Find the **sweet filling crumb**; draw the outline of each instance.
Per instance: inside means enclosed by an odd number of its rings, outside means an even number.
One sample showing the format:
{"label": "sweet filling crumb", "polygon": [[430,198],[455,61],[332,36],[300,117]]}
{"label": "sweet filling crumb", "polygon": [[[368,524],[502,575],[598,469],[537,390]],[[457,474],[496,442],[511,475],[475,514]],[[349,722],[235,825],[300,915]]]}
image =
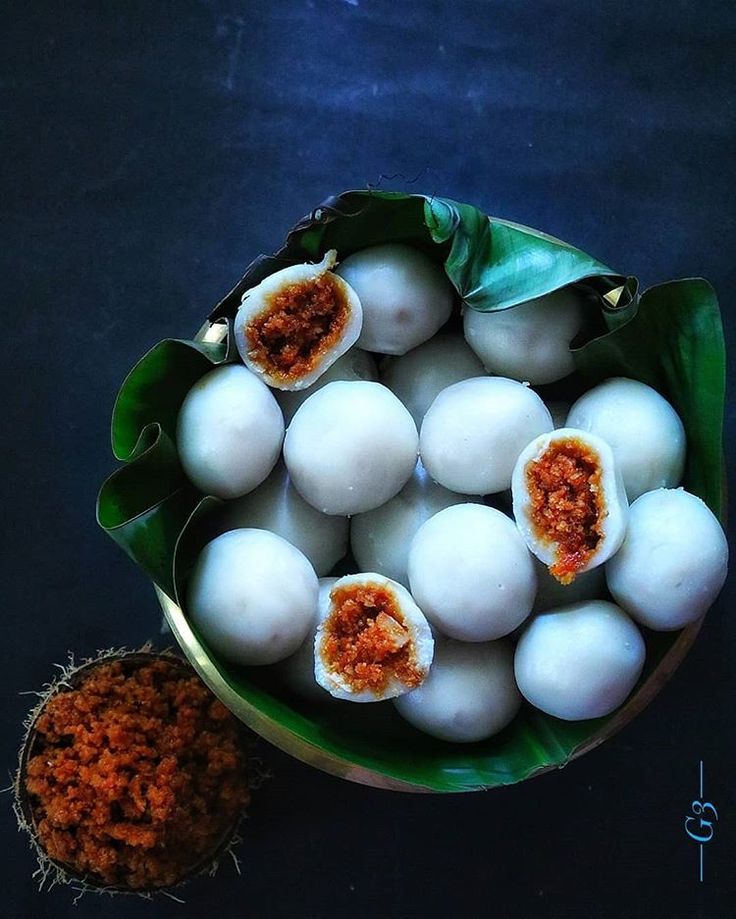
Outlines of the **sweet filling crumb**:
{"label": "sweet filling crumb", "polygon": [[555,545],[555,561],[549,570],[561,584],[570,584],[594,553],[603,535],[602,522],[605,515],[605,506],[601,487],[602,471],[597,453],[579,439],[568,438],[551,444],[540,457],[528,463],[525,471],[530,502],[530,516],[537,538]]}
{"label": "sweet filling crumb", "polygon": [[56,694],[46,704],[35,725],[36,735],[24,782],[32,806],[38,841],[48,857],[105,885],[142,889],[175,884],[217,845],[249,799],[246,760],[237,721],[193,673],[188,675],[181,665],[162,659],[131,666],[120,661],[104,662],[90,669],[76,688]]}
{"label": "sweet filling crumb", "polygon": [[422,682],[423,674],[417,666],[414,642],[394,595],[388,588],[375,584],[353,584],[333,589],[331,595],[332,610],[326,624],[321,650],[322,658],[330,672],[338,673],[355,693],[367,690],[380,697],[394,678],[409,688],[415,688]]}
{"label": "sweet filling crumb", "polygon": [[249,355],[261,367],[273,376],[285,382],[295,382],[313,371],[327,350],[333,347],[342,335],[349,317],[348,303],[344,292],[333,275],[326,273],[313,279],[286,286],[271,296],[268,306],[248,323],[245,331]]}

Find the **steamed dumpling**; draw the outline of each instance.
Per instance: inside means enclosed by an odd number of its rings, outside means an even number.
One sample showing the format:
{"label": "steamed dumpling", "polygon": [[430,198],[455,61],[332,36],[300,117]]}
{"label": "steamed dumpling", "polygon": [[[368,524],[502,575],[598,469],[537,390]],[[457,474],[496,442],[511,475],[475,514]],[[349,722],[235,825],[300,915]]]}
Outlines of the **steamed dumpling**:
{"label": "steamed dumpling", "polygon": [[318,683],[336,698],[362,703],[394,698],[420,686],[426,677],[433,659],[434,643],[427,620],[407,590],[399,584],[375,572],[349,575],[338,580],[331,588],[327,605],[321,609],[315,641],[315,674]]}
{"label": "steamed dumpling", "polygon": [[453,303],[453,293],[451,285],[441,266],[420,251],[404,244],[390,243],[363,249],[342,260],[337,272],[356,292],[362,305],[363,319],[362,330],[357,342],[358,347],[383,354],[401,355],[430,339],[449,318]]}
{"label": "steamed dumpling", "polygon": [[266,385],[242,365],[228,364],[216,368],[203,376],[190,390],[185,398],[178,415],[176,437],[179,458],[187,476],[202,492],[222,498],[234,498],[250,492],[265,480],[278,460],[284,434],[283,417],[274,397]]}
{"label": "steamed dumpling", "polygon": [[187,612],[207,643],[226,660],[243,665],[262,665],[274,663],[294,653],[305,638],[313,622],[318,598],[318,580],[312,567],[301,552],[281,537],[261,529],[246,528],[229,531],[209,542],[200,553],[190,579],[187,595]]}
{"label": "steamed dumpling", "polygon": [[421,687],[399,697],[393,703],[399,714],[417,729],[439,739],[456,743],[468,743],[483,740],[499,732],[515,717],[522,700],[514,678],[512,645],[505,641],[471,644],[436,638],[434,659],[428,675]]}
{"label": "steamed dumpling", "polygon": [[500,511],[479,504],[459,504],[440,511],[420,527],[411,543],[408,562],[408,574],[412,595],[431,623],[443,634],[461,641],[479,642],[494,640],[510,633],[526,619],[533,606],[537,583],[533,560],[513,522]]}
{"label": "steamed dumpling", "polygon": [[715,600],[726,579],[728,567],[728,546],[721,524],[702,500],[682,489],[658,489],[641,496],[631,505],[627,533],[620,551],[606,564],[606,574],[609,588],[617,603],[641,624],[656,630],[672,630],[681,628],[703,616]]}
{"label": "steamed dumpling", "polygon": [[489,372],[536,385],[552,383],[572,373],[575,368],[569,346],[582,327],[584,316],[583,297],[572,288],[565,288],[504,310],[483,312],[467,307],[464,313],[464,329],[466,340]]}
{"label": "steamed dumpling", "polygon": [[425,415],[420,432],[420,457],[431,477],[448,489],[463,494],[490,494],[510,488],[512,472],[521,451],[536,436],[552,430],[552,417],[539,396],[528,387],[513,380],[497,377],[478,377],[457,383],[443,390],[434,401]]}
{"label": "steamed dumpling", "polygon": [[680,482],[684,471],[686,444],[686,437],[682,421],[667,400],[651,387],[639,381],[623,378],[612,378],[588,391],[573,404],[566,423],[567,427],[578,428],[603,438],[609,445],[622,475],[628,498],[631,503],[641,495],[656,488],[677,486]]}
{"label": "steamed dumpling", "polygon": [[588,601],[563,607],[537,615],[524,631],[517,645],[515,655],[515,677],[522,695],[535,707],[555,717],[569,721],[597,718],[611,713],[625,701],[637,682],[645,661],[645,645],[639,630],[624,612],[614,604],[606,601]]}
{"label": "steamed dumpling", "polygon": [[410,477],[416,464],[418,440],[416,427],[409,413],[390,390],[378,383],[364,381],[338,382],[329,384],[309,397],[296,413],[288,429],[284,445],[284,457],[292,482],[304,499],[322,513],[346,516],[370,510],[384,503],[397,494]]}
{"label": "steamed dumpling", "polygon": [[463,380],[484,375],[485,371],[480,361],[468,346],[462,336],[456,333],[442,333],[402,356],[386,359],[381,368],[381,381],[393,391],[410,412],[419,428],[426,413],[433,401],[442,390],[453,384]]}

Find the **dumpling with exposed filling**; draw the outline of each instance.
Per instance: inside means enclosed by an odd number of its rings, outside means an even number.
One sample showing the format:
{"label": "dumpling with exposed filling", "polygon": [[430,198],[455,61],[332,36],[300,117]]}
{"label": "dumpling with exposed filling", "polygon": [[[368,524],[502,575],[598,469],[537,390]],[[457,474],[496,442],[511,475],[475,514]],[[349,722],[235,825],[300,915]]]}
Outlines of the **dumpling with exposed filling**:
{"label": "dumpling with exposed filling", "polygon": [[331,270],[337,264],[336,250],[329,250],[319,264],[301,264],[288,267],[272,274],[255,287],[245,292],[234,322],[235,344],[245,365],[271,387],[283,390],[298,390],[310,386],[333,363],[356,342],[362,327],[362,308],[358,296],[346,281]]}
{"label": "dumpling with exposed filling", "polygon": [[419,687],[427,676],[433,658],[434,641],[426,619],[407,590],[401,585],[377,573],[361,573],[340,578],[331,588],[328,603],[321,610],[315,641],[315,675],[318,683],[336,698],[357,702],[373,702],[396,697]]}
{"label": "dumpling with exposed filling", "polygon": [[624,538],[628,514],[628,505],[623,482],[608,444],[594,435],[569,428],[562,428],[536,438],[521,452],[512,476],[513,510],[517,525],[529,548],[548,568],[561,584],[570,584],[577,575],[602,564],[618,550]]}

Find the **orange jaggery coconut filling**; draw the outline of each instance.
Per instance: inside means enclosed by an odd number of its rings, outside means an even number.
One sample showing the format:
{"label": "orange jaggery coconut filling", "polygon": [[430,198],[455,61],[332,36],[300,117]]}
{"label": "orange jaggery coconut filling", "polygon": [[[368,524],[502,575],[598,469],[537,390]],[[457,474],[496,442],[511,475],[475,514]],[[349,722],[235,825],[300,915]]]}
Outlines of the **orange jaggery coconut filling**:
{"label": "orange jaggery coconut filling", "polygon": [[606,511],[601,485],[602,473],[598,453],[577,438],[568,438],[551,444],[539,458],[528,463],[525,471],[530,503],[530,520],[538,538],[555,546],[555,561],[549,570],[560,583],[569,585],[595,552],[603,534],[602,524]]}
{"label": "orange jaggery coconut filling", "polygon": [[312,372],[327,350],[333,347],[341,337],[349,318],[349,310],[347,298],[338,281],[328,272],[316,278],[288,285],[271,296],[268,306],[248,323],[245,331],[249,355],[260,366],[284,382],[294,382]]}
{"label": "orange jaggery coconut filling", "polygon": [[375,584],[351,584],[333,590],[331,594],[332,611],[327,621],[321,647],[321,655],[324,663],[331,672],[338,673],[355,693],[368,690],[378,696],[385,692],[393,678],[411,689],[421,685],[424,675],[417,665],[414,642],[395,597],[389,589]]}
{"label": "orange jaggery coconut filling", "polygon": [[237,720],[194,674],[163,658],[131,666],[118,660],[92,666],[75,688],[52,695],[35,723],[35,736],[24,783],[30,799],[38,842],[49,857],[102,884],[137,889],[175,885],[198,862],[209,855],[235,821],[249,798],[246,757]]}

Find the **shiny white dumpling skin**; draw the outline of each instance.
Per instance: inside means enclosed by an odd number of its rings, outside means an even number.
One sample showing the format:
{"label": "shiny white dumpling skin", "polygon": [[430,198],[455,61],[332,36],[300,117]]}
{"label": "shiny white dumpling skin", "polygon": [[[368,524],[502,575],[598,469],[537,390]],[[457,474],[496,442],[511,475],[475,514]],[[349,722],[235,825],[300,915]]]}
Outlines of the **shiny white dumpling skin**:
{"label": "shiny white dumpling skin", "polygon": [[354,516],[350,522],[350,539],[352,552],[360,569],[378,572],[408,587],[407,563],[410,544],[419,527],[437,512],[451,506],[470,501],[469,497],[451,492],[432,481],[419,460],[412,476],[395,498],[373,510]]}
{"label": "shiny white dumpling skin", "polygon": [[529,614],[533,606],[537,583],[533,560],[513,522],[500,511],[480,504],[460,504],[440,511],[419,528],[409,548],[408,575],[412,594],[429,621],[443,634],[461,641],[482,642],[497,639],[513,631]]}
{"label": "shiny white dumpling skin", "polygon": [[439,393],[448,386],[466,379],[483,376],[485,372],[482,364],[460,334],[444,333],[435,336],[423,344],[399,357],[387,358],[381,369],[381,382],[394,392],[410,412],[419,428],[429,407]]}
{"label": "shiny white dumpling skin", "polygon": [[369,353],[355,346],[340,357],[309,387],[298,391],[273,391],[283,413],[285,422],[288,425],[298,409],[308,397],[331,382],[340,381],[354,381],[359,380],[378,381],[378,372],[374,359]]}
{"label": "shiny white dumpling skin", "polygon": [[626,537],[619,551],[605,566],[609,589],[618,604],[640,623],[655,630],[675,630],[699,619],[714,602],[726,579],[728,563],[728,546],[721,524],[701,499],[681,489],[659,489],[640,496],[631,506]]}
{"label": "shiny white dumpling skin", "polygon": [[452,491],[467,494],[488,494],[502,491],[510,487],[513,468],[520,453],[531,440],[541,434],[552,430],[552,420],[549,412],[537,394],[521,383],[500,377],[478,377],[457,383],[443,390],[434,401],[425,415],[420,432],[420,456],[425,467],[435,481]]}
{"label": "shiny white dumpling skin", "polygon": [[246,527],[268,530],[277,534],[303,552],[319,576],[326,575],[346,553],[349,534],[349,521],[347,517],[331,516],[319,512],[304,500],[291,483],[284,464],[279,462],[266,481],[252,492],[227,504],[218,517],[218,527],[221,532]]}
{"label": "shiny white dumpling skin", "polygon": [[[237,349],[244,364],[270,386],[283,390],[299,390],[310,386],[343,354],[356,342],[362,328],[362,308],[358,296],[346,281],[330,270],[336,263],[336,250],[329,250],[319,264],[298,264],[282,269],[267,277],[255,287],[245,292],[233,324],[233,333]],[[290,287],[316,281],[324,276],[328,276],[343,298],[347,308],[347,319],[338,339],[329,346],[322,349],[311,370],[295,380],[284,380],[274,367],[264,365],[250,347],[247,337],[248,326],[256,318],[272,309],[272,298]]]}
{"label": "shiny white dumpling skin", "polygon": [[565,288],[507,309],[487,312],[466,308],[463,315],[465,339],[489,372],[538,385],[552,383],[572,373],[575,368],[569,345],[582,327],[584,316],[583,300],[580,294],[570,288]]}
{"label": "shiny white dumpling skin", "polygon": [[247,528],[227,532],[208,543],[200,554],[191,575],[187,596],[187,613],[210,647],[227,660],[241,665],[262,665],[274,663],[295,652],[305,638],[314,618],[318,597],[318,581],[312,566],[301,552],[281,537],[263,530]]}
{"label": "shiny white dumpling skin", "polygon": [[629,617],[615,604],[604,601],[588,601],[563,607],[535,616],[523,633],[516,647],[514,667],[517,684],[522,694],[533,706],[557,718],[572,721],[601,717],[611,713],[625,701],[637,682],[645,661],[645,645],[639,630]]}
{"label": "shiny white dumpling skin", "polygon": [[571,407],[566,426],[594,433],[609,443],[622,474],[629,501],[633,501],[642,494],[656,488],[677,486],[681,481],[685,464],[686,438],[681,420],[667,400],[651,387],[639,381],[623,378],[611,378],[583,395]]}
{"label": "shiny white dumpling skin", "polygon": [[550,573],[546,565],[535,558],[535,566],[537,574],[538,584],[533,611],[542,612],[557,607],[594,599],[603,599],[607,594],[605,567],[601,565],[577,575],[573,582],[567,585],[563,585]]}
{"label": "shiny white dumpling skin", "polygon": [[584,431],[568,428],[562,428],[535,438],[523,451],[519,457],[513,472],[512,483],[513,513],[518,527],[530,551],[547,566],[552,566],[557,560],[557,544],[539,536],[531,520],[531,503],[527,479],[527,470],[530,465],[542,458],[549,447],[569,439],[581,442],[596,454],[602,474],[599,493],[604,503],[604,514],[601,524],[601,537],[593,553],[579,570],[578,575],[588,571],[604,563],[618,550],[624,538],[628,517],[628,504],[622,478],[616,466],[611,449],[600,437]]}
{"label": "shiny white dumpling skin", "polygon": [[300,493],[312,506],[326,514],[350,515],[368,511],[384,503],[397,494],[410,477],[416,464],[418,440],[416,427],[409,413],[390,390],[378,383],[363,381],[337,382],[328,384],[308,398],[295,415],[288,429],[284,445],[284,457],[292,482]]}
{"label": "shiny white dumpling skin", "polygon": [[514,679],[513,662],[514,656],[511,644],[505,641],[471,644],[436,638],[434,659],[427,678],[420,687],[396,699],[393,704],[401,716],[419,730],[439,739],[455,743],[468,743],[480,741],[497,733],[510,723],[518,711],[522,700]]}
{"label": "shiny white dumpling skin", "polygon": [[339,578],[330,577],[320,578],[318,603],[311,627],[306,637],[296,652],[276,665],[277,671],[283,683],[294,693],[307,701],[324,703],[331,700],[332,696],[316,682],[314,647],[318,621],[325,615],[329,602],[330,591]]}
{"label": "shiny white dumpling skin", "polygon": [[251,491],[267,478],[278,459],[284,435],[284,424],[281,410],[267,386],[246,368],[238,364],[228,364],[210,371],[193,386],[185,398],[178,415],[176,436],[178,453],[183,469],[192,483],[204,493],[226,499],[238,497]]}
{"label": "shiny white dumpling skin", "polygon": [[378,694],[369,688],[359,690],[352,687],[344,674],[330,666],[323,653],[323,645],[329,630],[330,619],[334,612],[333,592],[341,588],[354,586],[375,585],[390,592],[403,618],[403,626],[407,631],[413,644],[415,667],[426,677],[432,663],[434,651],[434,639],[426,618],[415,602],[409,591],[401,585],[375,572],[348,575],[337,580],[330,588],[326,605],[320,607],[318,624],[314,642],[315,676],[319,685],[337,699],[361,703],[375,702],[395,698],[410,690],[395,675],[390,679],[384,691]]}
{"label": "shiny white dumpling skin", "polygon": [[390,243],[375,246],[356,252],[343,260],[336,273],[347,281],[357,294],[362,304],[363,314],[362,330],[357,342],[359,347],[377,353],[401,355],[430,339],[448,319],[452,311],[453,293],[450,283],[442,268],[422,252],[404,244]]}

